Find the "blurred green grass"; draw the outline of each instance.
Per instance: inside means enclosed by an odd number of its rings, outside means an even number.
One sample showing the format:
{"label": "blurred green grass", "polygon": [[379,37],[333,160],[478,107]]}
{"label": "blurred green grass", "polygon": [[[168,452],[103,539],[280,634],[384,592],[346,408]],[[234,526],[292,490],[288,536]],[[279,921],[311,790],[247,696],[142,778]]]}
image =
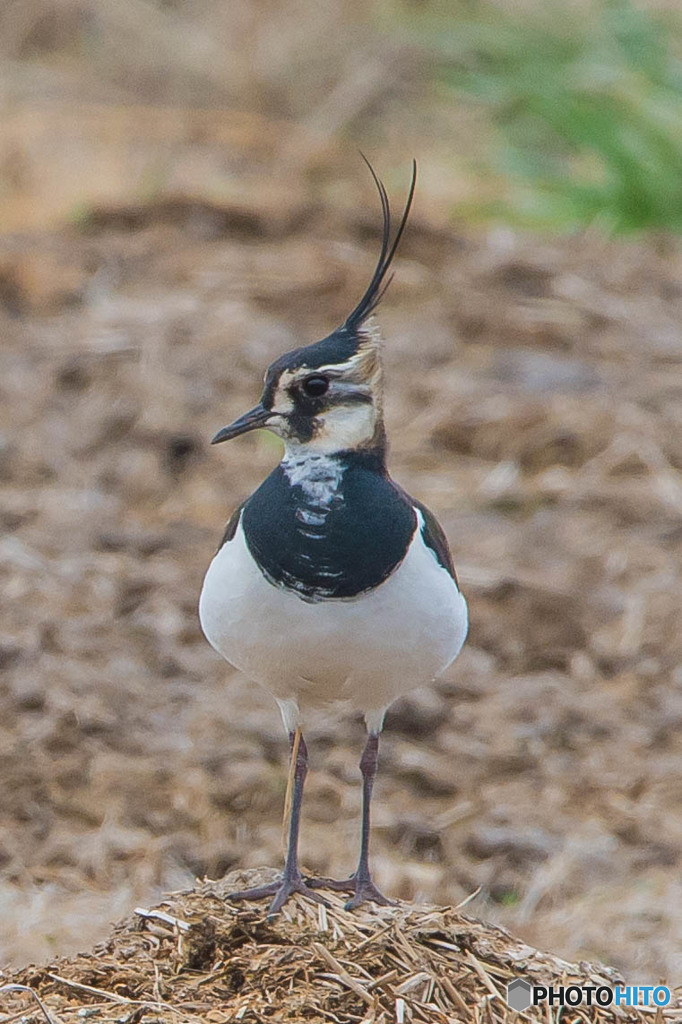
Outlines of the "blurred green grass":
{"label": "blurred green grass", "polygon": [[676,10],[660,14],[626,0],[601,0],[569,6],[553,1],[512,9],[484,0],[463,3],[434,2],[410,18],[411,29],[432,54],[432,75],[454,98],[477,103],[495,127],[488,165],[479,171],[500,176],[505,196],[478,209],[479,215],[505,220],[524,227],[563,230],[597,224],[609,233],[655,230],[682,231],[682,64],[678,55],[682,41],[682,22]]}
{"label": "blurred green grass", "polygon": [[0,194],[3,198],[0,232],[59,221],[70,213],[77,222],[92,203],[146,201],[164,193],[200,194],[219,199],[238,183],[252,204],[259,205],[270,167],[336,183],[343,179],[344,155],[365,148],[389,175],[415,151],[424,169],[420,187],[455,210],[459,221],[499,221],[521,228],[567,231],[595,225],[607,234],[646,231],[682,232],[682,9],[677,0],[361,0],[313,5],[311,17],[301,20],[283,0],[271,0],[266,17],[258,0],[122,0],[106,6],[94,0],[26,0],[0,6]]}

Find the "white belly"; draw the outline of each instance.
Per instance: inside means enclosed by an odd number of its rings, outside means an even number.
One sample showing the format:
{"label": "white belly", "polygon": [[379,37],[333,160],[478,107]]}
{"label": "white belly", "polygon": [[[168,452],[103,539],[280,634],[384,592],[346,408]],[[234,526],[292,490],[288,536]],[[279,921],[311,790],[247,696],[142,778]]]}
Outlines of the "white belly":
{"label": "white belly", "polygon": [[354,598],[309,602],[267,581],[250,555],[240,523],[233,539],[222,546],[209,567],[200,597],[199,612],[202,628],[211,645],[229,662],[272,693],[276,699],[302,709],[339,700],[349,701],[353,707],[366,713],[369,721],[380,724],[383,710],[399,696],[438,677],[457,656],[465,640],[468,624],[466,603],[448,572],[440,566],[433,552],[422,541],[420,528],[422,520],[418,511],[419,525],[403,563],[377,588]]}

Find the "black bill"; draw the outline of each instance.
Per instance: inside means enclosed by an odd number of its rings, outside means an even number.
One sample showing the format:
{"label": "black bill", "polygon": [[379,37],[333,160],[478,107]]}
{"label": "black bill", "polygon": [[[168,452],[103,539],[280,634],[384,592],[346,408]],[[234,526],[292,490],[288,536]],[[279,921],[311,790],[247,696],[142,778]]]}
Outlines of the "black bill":
{"label": "black bill", "polygon": [[265,408],[259,404],[227,426],[218,431],[211,441],[211,445],[223,442],[255,429],[261,428],[267,425],[268,420],[272,419],[273,413]]}

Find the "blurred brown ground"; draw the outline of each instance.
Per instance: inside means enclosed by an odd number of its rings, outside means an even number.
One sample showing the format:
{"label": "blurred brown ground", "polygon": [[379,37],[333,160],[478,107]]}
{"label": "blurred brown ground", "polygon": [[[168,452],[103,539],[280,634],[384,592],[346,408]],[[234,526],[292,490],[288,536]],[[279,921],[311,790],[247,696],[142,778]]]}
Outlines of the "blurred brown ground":
{"label": "blurred brown ground", "polygon": [[[395,707],[388,719],[377,791],[374,845],[378,882],[396,896],[456,902],[481,885],[471,912],[508,925],[525,940],[569,958],[602,957],[639,980],[679,980],[682,931],[680,739],[682,260],[673,243],[523,238],[506,229],[464,232],[450,214],[474,187],[464,160],[486,126],[430,93],[422,55],[371,26],[361,4],[315,5],[316,17],[294,22],[282,4],[193,5],[115,4],[34,2],[4,8],[0,178],[4,193],[0,271],[3,636],[0,643],[0,963],[87,946],[134,904],[201,875],[278,862],[286,753],[277,711],[212,652],[197,628],[196,596],[226,517],[279,457],[277,444],[265,434],[212,452],[206,441],[217,428],[254,403],[268,360],[335,327],[362,289],[376,256],[378,212],[355,145],[365,146],[400,203],[414,152],[422,165],[417,207],[380,320],[386,340],[387,408],[394,476],[438,513],[448,533],[473,620],[469,645],[443,681]],[[351,871],[358,833],[360,723],[313,722],[302,859],[316,873]]]}

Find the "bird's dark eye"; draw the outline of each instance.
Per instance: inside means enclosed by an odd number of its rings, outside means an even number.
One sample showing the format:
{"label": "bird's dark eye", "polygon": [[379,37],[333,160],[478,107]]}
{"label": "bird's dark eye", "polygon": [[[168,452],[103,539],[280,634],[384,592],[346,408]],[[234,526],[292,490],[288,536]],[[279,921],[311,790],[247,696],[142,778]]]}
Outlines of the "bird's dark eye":
{"label": "bird's dark eye", "polygon": [[323,376],[314,376],[308,378],[303,381],[302,386],[303,390],[308,397],[315,398],[320,397],[326,393],[329,387],[329,380]]}

